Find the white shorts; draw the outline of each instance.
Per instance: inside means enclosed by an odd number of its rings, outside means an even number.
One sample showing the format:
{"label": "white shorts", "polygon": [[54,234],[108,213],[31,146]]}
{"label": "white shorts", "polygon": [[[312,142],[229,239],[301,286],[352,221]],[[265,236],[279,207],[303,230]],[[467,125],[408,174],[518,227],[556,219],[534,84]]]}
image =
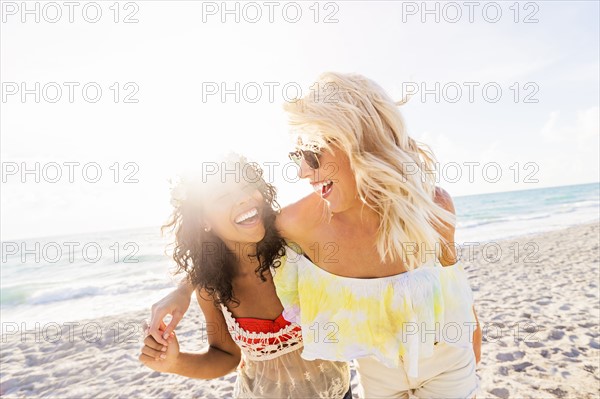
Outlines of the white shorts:
{"label": "white shorts", "polygon": [[361,358],[357,360],[360,378],[364,391],[364,398],[399,398],[406,399],[414,396],[418,398],[473,398],[480,384],[475,371],[476,363],[473,348],[462,348],[439,342],[434,348],[433,356],[420,359],[418,378],[412,378],[407,375],[405,363],[397,368],[389,368],[385,366],[374,357]]}

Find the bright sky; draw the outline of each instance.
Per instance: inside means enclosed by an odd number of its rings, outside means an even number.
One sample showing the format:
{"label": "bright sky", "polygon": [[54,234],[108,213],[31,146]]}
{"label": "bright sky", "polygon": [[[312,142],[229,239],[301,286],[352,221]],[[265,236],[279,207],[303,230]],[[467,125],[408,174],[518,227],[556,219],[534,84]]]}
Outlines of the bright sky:
{"label": "bright sky", "polygon": [[[73,9],[63,3],[27,2],[28,14],[20,2],[3,1],[0,45],[2,194],[1,199],[1,239],[30,237],[159,225],[170,213],[167,179],[186,163],[202,162],[203,156],[226,149],[237,150],[260,163],[275,162],[269,175],[281,192],[281,203],[286,204],[310,192],[305,182],[290,183],[294,168],[284,168],[291,145],[282,106],[300,88],[304,94],[322,71],[358,72],[377,81],[395,98],[414,94],[403,110],[410,135],[430,145],[438,157],[444,178],[440,184],[454,196],[592,182],[599,180],[599,3],[595,1],[479,2],[471,10],[465,2],[427,2],[428,14],[420,2],[339,1],[335,2],[227,2],[228,14],[223,12],[223,3],[183,1],[77,2]],[[23,167],[35,170],[37,162],[40,180],[36,182],[36,172],[23,175]],[[88,182],[94,179],[98,167],[102,175],[97,183]],[[102,12],[98,22],[93,22],[98,9]],[[69,182],[69,164],[73,173],[73,182]],[[222,88],[229,90],[222,102]],[[94,103],[98,86],[102,93]]]}

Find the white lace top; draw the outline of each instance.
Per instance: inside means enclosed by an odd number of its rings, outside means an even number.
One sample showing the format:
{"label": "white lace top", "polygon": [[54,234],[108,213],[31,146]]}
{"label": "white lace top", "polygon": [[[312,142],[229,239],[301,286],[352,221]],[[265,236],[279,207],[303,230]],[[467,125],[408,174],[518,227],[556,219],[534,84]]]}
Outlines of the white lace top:
{"label": "white lace top", "polygon": [[350,385],[350,375],[348,363],[344,362],[321,360],[306,360],[301,357],[303,345],[301,328],[293,322],[275,332],[263,333],[251,332],[243,329],[227,308],[222,305],[222,309],[231,337],[241,349],[243,355],[234,392],[235,398],[343,398]]}

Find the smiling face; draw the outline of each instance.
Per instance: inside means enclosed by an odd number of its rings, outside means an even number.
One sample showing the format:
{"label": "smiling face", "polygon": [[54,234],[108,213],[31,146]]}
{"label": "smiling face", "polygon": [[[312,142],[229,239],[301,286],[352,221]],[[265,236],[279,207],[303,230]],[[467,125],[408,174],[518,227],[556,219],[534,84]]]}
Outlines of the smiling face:
{"label": "smiling face", "polygon": [[299,177],[303,179],[307,179],[317,194],[323,199],[328,202],[330,210],[334,213],[339,213],[361,204],[358,194],[355,177],[350,164],[350,161],[344,151],[332,143],[329,149],[323,149],[318,157],[320,167],[316,169],[311,168],[304,158],[300,164]]}
{"label": "smiling face", "polygon": [[265,237],[265,226],[263,222],[263,216],[265,203],[258,184],[241,179],[236,182],[236,176],[229,176],[225,182],[216,182],[211,185],[210,191],[205,197],[205,204],[204,221],[214,234],[222,240],[229,249],[235,249],[236,243],[248,244],[257,243]]}

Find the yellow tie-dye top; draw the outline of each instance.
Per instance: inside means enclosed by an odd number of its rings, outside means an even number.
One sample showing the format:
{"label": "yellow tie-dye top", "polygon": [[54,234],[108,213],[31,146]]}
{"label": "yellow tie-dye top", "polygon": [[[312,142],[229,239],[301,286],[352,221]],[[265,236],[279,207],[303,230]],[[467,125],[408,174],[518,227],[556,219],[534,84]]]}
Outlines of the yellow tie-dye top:
{"label": "yellow tie-dye top", "polygon": [[399,367],[401,360],[408,365],[407,372],[412,377],[418,377],[418,358],[432,356],[434,346],[438,341],[463,347],[471,346],[473,333],[476,328],[476,321],[472,310],[473,296],[465,271],[460,263],[445,268],[436,263],[425,264],[412,271],[388,277],[367,279],[344,277],[329,273],[288,247],[280,267],[274,270],[273,276],[278,295],[284,307],[284,318],[301,326],[304,345],[302,357],[307,360],[323,359],[334,361],[347,361],[366,356],[374,356],[387,367]]}

